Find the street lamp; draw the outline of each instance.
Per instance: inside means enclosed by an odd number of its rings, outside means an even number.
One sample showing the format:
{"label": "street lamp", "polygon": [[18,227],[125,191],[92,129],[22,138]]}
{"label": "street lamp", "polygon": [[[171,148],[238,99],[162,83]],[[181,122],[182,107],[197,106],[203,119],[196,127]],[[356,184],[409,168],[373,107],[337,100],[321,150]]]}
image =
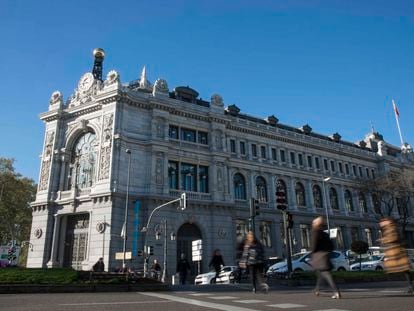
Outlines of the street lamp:
{"label": "street lamp", "polygon": [[329,217],[327,201],[325,186],[325,182],[328,182],[333,177],[325,177],[327,178],[322,178],[323,192],[323,201],[325,209],[326,214],[326,218],[328,230],[328,234],[330,235],[330,228]]}
{"label": "street lamp", "polygon": [[129,192],[130,178],[131,158],[131,151],[130,149],[126,149],[125,151],[128,155],[128,162],[127,181],[126,194],[125,213],[123,229],[123,259],[122,263],[123,271],[125,271],[126,267],[125,258],[126,260],[126,250],[127,230],[127,226],[128,210]]}

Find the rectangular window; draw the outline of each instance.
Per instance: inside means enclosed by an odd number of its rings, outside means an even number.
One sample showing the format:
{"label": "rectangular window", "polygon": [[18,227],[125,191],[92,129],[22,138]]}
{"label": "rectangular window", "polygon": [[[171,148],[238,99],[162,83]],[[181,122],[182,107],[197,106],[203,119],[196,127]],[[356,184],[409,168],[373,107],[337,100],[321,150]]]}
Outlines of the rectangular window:
{"label": "rectangular window", "polygon": [[198,131],[198,143],[206,145],[208,145],[208,133],[206,132]]}
{"label": "rectangular window", "polygon": [[320,165],[319,158],[317,157],[315,157],[315,165],[317,169],[320,169]]}
{"label": "rectangular window", "polygon": [[313,166],[312,160],[312,156],[307,156],[308,166],[308,167],[312,168]]}
{"label": "rectangular window", "polygon": [[296,164],[295,157],[295,153],[294,152],[290,152],[290,160],[291,164],[294,164],[292,165]]}
{"label": "rectangular window", "polygon": [[194,130],[189,129],[181,128],[181,139],[185,141],[194,142],[196,142],[196,131]]}
{"label": "rectangular window", "polygon": [[183,190],[191,191],[196,192],[197,190],[197,186],[196,181],[197,183],[196,172],[196,166],[191,164],[183,163],[181,164],[181,168],[180,181],[181,185],[180,189]]}
{"label": "rectangular window", "polygon": [[260,147],[261,151],[261,158],[266,159],[266,147],[264,146],[262,146]]}
{"label": "rectangular window", "polygon": [[280,150],[280,156],[281,162],[286,162],[285,153],[285,151],[284,150]]}
{"label": "rectangular window", "polygon": [[360,167],[358,167],[359,172],[359,176],[362,177],[363,175],[362,168]]}
{"label": "rectangular window", "polygon": [[306,249],[310,249],[310,240],[311,242],[310,235],[310,226],[305,224],[300,224],[301,242],[302,248]]}
{"label": "rectangular window", "polygon": [[365,230],[366,242],[367,242],[369,247],[372,247],[373,246],[372,241],[372,234],[371,229],[367,228],[365,228],[364,232]]}
{"label": "rectangular window", "polygon": [[330,163],[332,173],[333,172],[335,172],[335,162],[331,160]]}
{"label": "rectangular window", "polygon": [[342,227],[338,227],[337,236],[336,243],[337,241],[337,249],[345,249],[344,241],[342,231]]}
{"label": "rectangular window", "polygon": [[357,176],[357,170],[355,165],[352,166],[353,171],[353,175],[356,176]]}
{"label": "rectangular window", "polygon": [[303,155],[302,154],[298,154],[298,162],[300,166],[303,166]]}
{"label": "rectangular window", "polygon": [[252,155],[253,157],[257,157],[257,148],[256,144],[252,144],[251,147],[252,151]]}
{"label": "rectangular window", "polygon": [[272,155],[272,160],[277,161],[277,150],[274,148],[271,149]]}
{"label": "rectangular window", "polygon": [[169,137],[173,139],[179,139],[178,133],[179,133],[178,127],[176,126],[170,125],[169,128]]}
{"label": "rectangular window", "polygon": [[328,168],[329,170],[328,165],[328,160],[326,159],[324,159],[324,168],[327,172]]}
{"label": "rectangular window", "polygon": [[354,241],[358,241],[360,239],[359,234],[359,228],[357,227],[351,227],[351,240]]}
{"label": "rectangular window", "polygon": [[199,175],[199,192],[207,193],[209,192],[209,188],[208,186],[209,182],[208,173],[208,167],[206,166],[199,166],[199,171],[198,169]]}
{"label": "rectangular window", "polygon": [[178,189],[178,162],[170,161],[169,161],[168,166],[169,189]]}
{"label": "rectangular window", "polygon": [[259,237],[260,241],[264,247],[272,247],[271,234],[271,222],[265,221],[261,221],[259,227],[259,232],[260,236]]}
{"label": "rectangular window", "polygon": [[345,171],[348,176],[349,174],[349,166],[346,162],[345,167]]}
{"label": "rectangular window", "polygon": [[343,167],[342,163],[338,163],[339,171],[342,175],[343,172]]}
{"label": "rectangular window", "polygon": [[369,170],[370,169],[366,168],[366,177],[369,178],[370,177]]}
{"label": "rectangular window", "polygon": [[236,153],[236,141],[233,139],[231,139],[230,142],[230,149],[231,153]]}
{"label": "rectangular window", "polygon": [[243,155],[247,154],[246,153],[245,142],[240,142],[240,153]]}
{"label": "rectangular window", "polygon": [[374,180],[375,178],[375,172],[373,168],[371,171],[371,175]]}

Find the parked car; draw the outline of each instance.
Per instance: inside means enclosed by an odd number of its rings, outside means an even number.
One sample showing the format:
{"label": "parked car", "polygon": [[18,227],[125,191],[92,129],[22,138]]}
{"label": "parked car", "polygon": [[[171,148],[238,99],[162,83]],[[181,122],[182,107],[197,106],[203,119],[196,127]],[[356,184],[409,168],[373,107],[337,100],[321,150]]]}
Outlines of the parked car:
{"label": "parked car", "polygon": [[373,255],[366,257],[362,259],[361,264],[358,262],[356,262],[350,266],[351,271],[380,271],[384,270],[384,255],[382,254],[380,255]]}
{"label": "parked car", "polygon": [[215,270],[213,270],[207,273],[197,275],[195,279],[195,285],[217,284],[225,284],[234,283],[237,277],[238,270],[238,266],[225,266],[221,269],[218,280],[215,277],[216,273]]}
{"label": "parked car", "polygon": [[[312,271],[313,269],[311,262],[311,252],[305,252],[303,253],[298,253],[292,256],[292,272]],[[332,251],[330,254],[330,258],[333,265],[334,266],[333,270],[338,271],[350,270],[347,258],[343,252],[339,251]],[[270,276],[279,274],[283,274],[287,272],[287,262],[285,259],[284,261],[277,263],[268,268],[266,275]]]}

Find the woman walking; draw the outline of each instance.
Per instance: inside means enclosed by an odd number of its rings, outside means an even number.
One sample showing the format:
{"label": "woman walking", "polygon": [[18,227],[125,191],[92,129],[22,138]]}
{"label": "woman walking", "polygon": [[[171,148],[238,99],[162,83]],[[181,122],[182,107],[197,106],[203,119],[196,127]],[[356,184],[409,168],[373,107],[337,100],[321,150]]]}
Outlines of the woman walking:
{"label": "woman walking", "polygon": [[265,282],[262,273],[263,273],[264,257],[264,253],[262,244],[256,239],[253,232],[249,231],[247,235],[246,241],[244,245],[242,259],[240,263],[241,268],[243,269],[247,267],[249,271],[251,277],[253,288],[253,292],[256,293],[257,291],[257,286],[267,294],[269,287]]}
{"label": "woman walking", "polygon": [[314,292],[316,296],[319,296],[319,292],[320,286],[322,279],[326,280],[329,285],[333,290],[333,294],[332,298],[337,299],[341,298],[340,293],[334,281],[332,276],[331,271],[333,267],[330,261],[330,253],[333,249],[333,244],[328,234],[323,231],[324,222],[324,218],[321,216],[314,219],[312,223],[312,266],[316,271],[317,275],[317,279],[316,286]]}
{"label": "woman walking", "polygon": [[220,274],[221,268],[225,265],[221,254],[219,249],[216,249],[213,254],[212,258],[209,264],[209,267],[213,267],[214,268],[216,273],[215,276],[215,283],[218,279]]}
{"label": "woman walking", "polygon": [[392,218],[382,218],[379,223],[381,229],[382,237],[381,241],[383,246],[385,250],[385,256],[384,265],[387,273],[403,273],[407,279],[409,287],[407,293],[410,294],[414,293],[413,280],[410,270],[410,262],[406,250],[402,245],[400,236],[398,232],[397,226],[395,222]]}

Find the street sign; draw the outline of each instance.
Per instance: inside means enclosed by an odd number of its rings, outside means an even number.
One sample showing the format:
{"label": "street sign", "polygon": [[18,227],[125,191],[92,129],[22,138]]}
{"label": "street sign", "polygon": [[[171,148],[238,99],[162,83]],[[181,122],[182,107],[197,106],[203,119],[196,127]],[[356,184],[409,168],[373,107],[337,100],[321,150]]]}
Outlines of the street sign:
{"label": "street sign", "polygon": [[196,240],[192,241],[192,261],[201,261],[202,259],[202,240],[200,239],[198,240]]}
{"label": "street sign", "polygon": [[[115,255],[115,259],[118,260],[123,260],[124,253],[122,252],[117,252]],[[126,260],[130,260],[132,257],[132,253],[130,252],[126,252],[125,254],[125,258]]]}
{"label": "street sign", "polygon": [[[329,236],[332,240],[333,239],[337,238],[338,234],[338,228],[333,228],[329,230]],[[328,230],[323,230],[327,233],[328,233]]]}

